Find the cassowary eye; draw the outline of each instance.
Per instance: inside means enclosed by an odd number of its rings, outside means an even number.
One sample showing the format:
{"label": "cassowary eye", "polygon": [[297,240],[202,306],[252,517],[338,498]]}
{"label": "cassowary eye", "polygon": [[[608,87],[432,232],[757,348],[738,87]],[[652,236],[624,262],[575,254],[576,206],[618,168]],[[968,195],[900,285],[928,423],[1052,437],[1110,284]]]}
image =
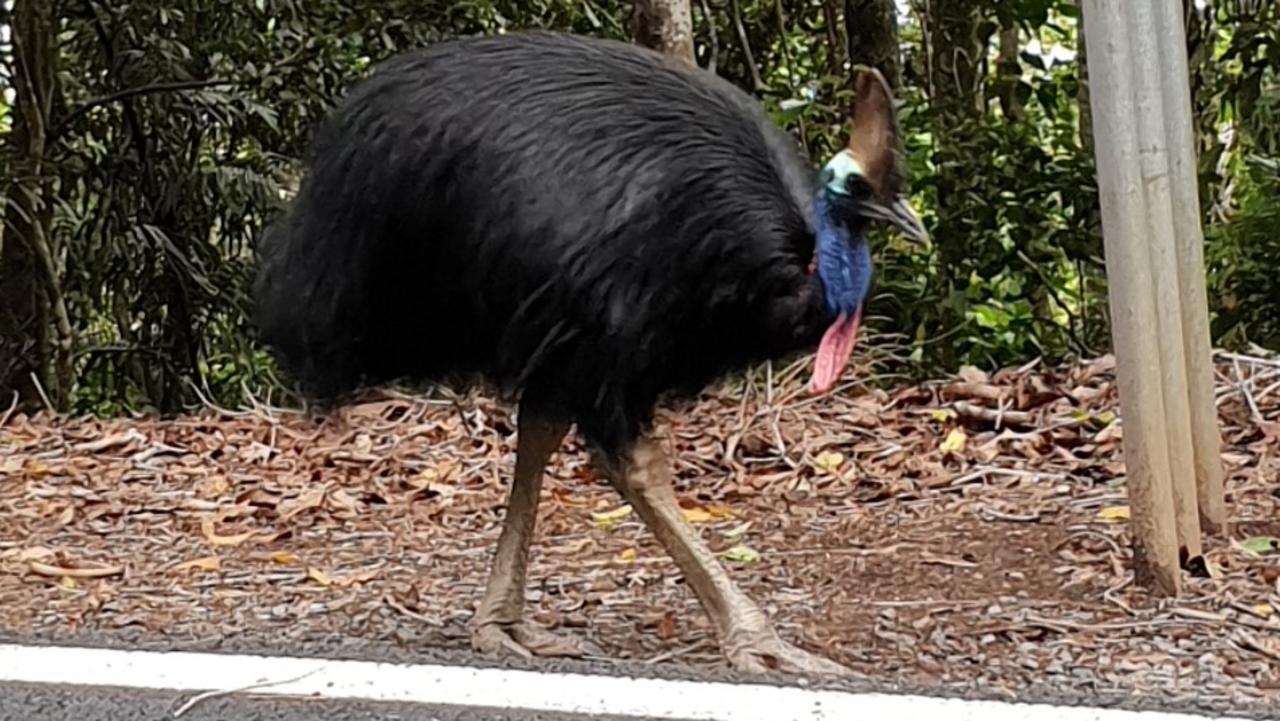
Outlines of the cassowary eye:
{"label": "cassowary eye", "polygon": [[873,190],[869,182],[864,176],[856,174],[850,174],[846,180],[846,190],[851,199],[856,200],[861,200],[866,198],[872,194]]}

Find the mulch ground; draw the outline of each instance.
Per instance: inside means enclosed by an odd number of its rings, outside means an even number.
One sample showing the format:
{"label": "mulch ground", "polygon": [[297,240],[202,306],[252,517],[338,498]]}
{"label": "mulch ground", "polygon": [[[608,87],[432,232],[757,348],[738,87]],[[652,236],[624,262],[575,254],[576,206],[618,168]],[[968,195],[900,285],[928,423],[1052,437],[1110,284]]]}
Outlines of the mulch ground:
{"label": "mulch ground", "polygon": [[[1231,528],[1188,573],[1182,597],[1158,600],[1133,584],[1113,362],[1107,358],[1063,369],[1024,368],[960,377],[885,393],[849,384],[829,398],[810,399],[804,393],[802,364],[719,391],[660,414],[659,431],[675,455],[685,511],[746,591],[767,608],[785,637],[844,662],[868,677],[898,683],[1007,690],[1046,685],[1077,692],[1175,692],[1220,701],[1280,699],[1280,357],[1218,354],[1218,396]],[[256,638],[278,647],[341,637],[395,645],[468,650],[467,624],[484,583],[514,455],[513,414],[479,396],[442,401],[381,394],[321,421],[262,406],[241,413],[214,409],[171,421],[86,419],[0,413],[0,632],[60,636],[128,629],[175,639]],[[724,666],[695,600],[648,532],[595,473],[573,436],[555,458],[544,490],[528,594],[535,619],[589,637],[615,659],[708,668]]]}

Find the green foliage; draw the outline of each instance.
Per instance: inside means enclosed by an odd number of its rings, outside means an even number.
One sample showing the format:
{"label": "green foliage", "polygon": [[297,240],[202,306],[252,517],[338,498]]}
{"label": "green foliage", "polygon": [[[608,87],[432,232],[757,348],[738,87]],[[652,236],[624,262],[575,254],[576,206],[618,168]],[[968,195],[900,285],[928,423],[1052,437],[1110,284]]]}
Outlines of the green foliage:
{"label": "green foliage", "polygon": [[[52,111],[49,159],[55,205],[52,239],[75,330],[76,408],[84,412],[172,411],[202,400],[230,405],[283,392],[284,387],[254,335],[247,295],[254,240],[296,183],[297,163],[316,124],[349,85],[391,54],[451,36],[542,27],[626,39],[631,4],[613,0],[513,0],[334,2],[328,0],[69,0],[59,4],[59,106]],[[995,39],[1000,28],[1017,29],[1020,52],[997,60],[997,48],[983,46],[968,111],[952,116],[957,97],[943,98],[928,76],[935,55],[956,51],[927,43],[919,11],[900,27],[903,56],[900,119],[917,206],[940,242],[923,251],[887,233],[875,238],[877,274],[870,338],[903,337],[905,369],[927,372],[961,363],[991,366],[1101,352],[1108,346],[1106,293],[1092,157],[1081,141],[1081,70],[1071,56],[1077,44],[1076,0],[1021,0],[982,4],[976,36]],[[1225,2],[1202,25],[1209,51],[1195,67],[1213,327],[1217,340],[1280,345],[1280,233],[1280,11],[1273,5],[1235,15]],[[759,96],[776,121],[792,130],[817,164],[842,146],[849,98],[840,2],[788,0],[713,0],[694,4],[699,61]],[[12,146],[11,110],[0,96],[0,143]],[[0,86],[10,74],[12,46],[0,46]],[[21,190],[6,174],[5,195]],[[3,170],[15,148],[0,157]]]}

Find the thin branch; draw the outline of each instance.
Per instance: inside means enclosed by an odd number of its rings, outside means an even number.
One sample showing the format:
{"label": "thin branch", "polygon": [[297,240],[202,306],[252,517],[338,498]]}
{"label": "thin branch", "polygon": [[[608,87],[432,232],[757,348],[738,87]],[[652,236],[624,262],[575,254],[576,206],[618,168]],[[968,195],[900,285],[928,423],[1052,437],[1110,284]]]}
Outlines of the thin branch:
{"label": "thin branch", "polygon": [[764,91],[769,88],[762,80],[753,55],[748,36],[742,18],[738,0],[729,0],[731,15],[737,37],[743,49],[744,59],[751,77],[754,89],[758,92]]}
{"label": "thin branch", "polygon": [[709,55],[706,69],[713,74],[716,73],[719,53],[719,40],[714,15],[707,0],[699,0],[699,5],[704,21],[707,25],[709,37]]}
{"label": "thin branch", "polygon": [[164,82],[124,89],[107,95],[92,99],[70,113],[58,123],[50,136],[55,139],[75,121],[97,107],[123,101],[137,96],[169,92],[174,92],[224,86],[239,86],[248,84],[244,81],[219,79],[213,80],[179,81]]}

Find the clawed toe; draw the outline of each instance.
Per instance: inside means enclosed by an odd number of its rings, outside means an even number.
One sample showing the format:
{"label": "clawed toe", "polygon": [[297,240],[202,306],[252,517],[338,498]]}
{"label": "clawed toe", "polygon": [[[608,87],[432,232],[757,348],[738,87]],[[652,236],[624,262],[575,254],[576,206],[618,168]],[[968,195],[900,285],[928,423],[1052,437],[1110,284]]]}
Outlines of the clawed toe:
{"label": "clawed toe", "polygon": [[853,675],[851,670],[829,659],[810,653],[780,639],[773,632],[763,632],[738,641],[727,647],[726,654],[730,663],[736,670],[757,673],[780,672],[804,675],[844,676]]}
{"label": "clawed toe", "polygon": [[488,623],[477,626],[472,635],[472,646],[479,653],[498,656],[578,658],[587,655],[596,654],[600,651],[587,641],[561,636],[524,620],[513,624]]}

